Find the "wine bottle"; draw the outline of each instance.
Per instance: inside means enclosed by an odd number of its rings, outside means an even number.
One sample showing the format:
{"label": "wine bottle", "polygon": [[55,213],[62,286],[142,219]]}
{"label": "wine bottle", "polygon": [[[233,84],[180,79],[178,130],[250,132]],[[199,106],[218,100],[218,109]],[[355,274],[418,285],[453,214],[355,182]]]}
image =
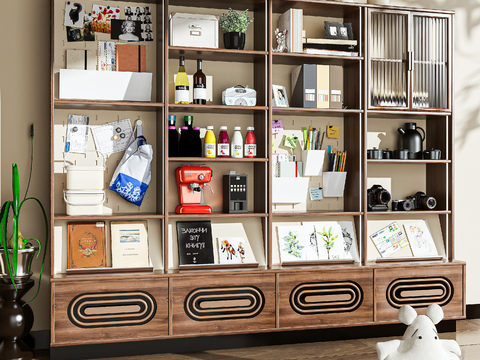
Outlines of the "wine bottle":
{"label": "wine bottle", "polygon": [[189,104],[189,82],[188,77],[185,70],[185,60],[184,56],[180,56],[179,61],[179,69],[175,81],[175,104]]}
{"label": "wine bottle", "polygon": [[194,88],[193,103],[196,104],[206,104],[206,77],[204,73],[202,71],[202,61],[201,59],[197,59],[197,71],[194,75]]}

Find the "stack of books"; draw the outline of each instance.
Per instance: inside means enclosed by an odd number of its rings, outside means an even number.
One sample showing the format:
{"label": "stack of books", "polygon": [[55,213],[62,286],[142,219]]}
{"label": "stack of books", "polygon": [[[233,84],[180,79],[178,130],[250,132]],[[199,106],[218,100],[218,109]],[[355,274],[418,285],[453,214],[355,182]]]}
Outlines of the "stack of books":
{"label": "stack of books", "polygon": [[358,52],[354,51],[355,47],[357,44],[357,40],[329,39],[320,39],[302,37],[303,52],[307,54],[323,55],[336,56],[349,56],[353,57],[360,56]]}

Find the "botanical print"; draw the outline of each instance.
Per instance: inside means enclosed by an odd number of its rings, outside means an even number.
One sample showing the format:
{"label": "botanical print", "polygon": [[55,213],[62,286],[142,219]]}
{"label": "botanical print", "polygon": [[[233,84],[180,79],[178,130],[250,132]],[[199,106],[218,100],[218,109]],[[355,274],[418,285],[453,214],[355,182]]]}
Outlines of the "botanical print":
{"label": "botanical print", "polygon": [[436,247],[426,222],[422,220],[418,220],[420,221],[415,221],[404,224],[405,232],[408,238],[413,255],[417,257],[428,256],[434,256],[438,255]]}
{"label": "botanical print", "polygon": [[280,253],[282,262],[288,261],[292,261],[307,260],[306,253],[306,247],[305,234],[302,226],[277,226],[278,237]]}
{"label": "botanical print", "polygon": [[218,237],[219,255],[220,264],[239,264],[245,262],[245,251],[244,238],[240,237],[223,237],[219,238]]}
{"label": "botanical print", "polygon": [[309,250],[306,257],[310,260],[320,260],[347,259],[352,258],[349,256],[345,256],[344,245],[344,241],[341,228],[338,222],[303,222],[303,226],[305,227],[307,234],[309,234]]}
{"label": "botanical print", "polygon": [[332,250],[335,244],[335,240],[341,235],[335,235],[332,231],[333,227],[331,226],[330,226],[327,231],[325,226],[322,231],[317,233],[322,237],[324,243],[323,244],[327,251],[328,259],[329,261],[331,258],[330,251]]}
{"label": "botanical print", "polygon": [[344,241],[344,259],[357,259],[358,257],[356,239],[355,234],[354,225],[352,221],[338,221],[339,224],[342,230],[342,234]]}

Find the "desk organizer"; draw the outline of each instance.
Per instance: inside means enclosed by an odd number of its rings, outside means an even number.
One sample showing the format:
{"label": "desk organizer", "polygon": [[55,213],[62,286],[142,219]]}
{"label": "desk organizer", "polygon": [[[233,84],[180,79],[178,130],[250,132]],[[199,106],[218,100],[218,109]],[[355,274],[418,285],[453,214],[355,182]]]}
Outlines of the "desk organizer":
{"label": "desk organizer", "polygon": [[345,184],[346,180],[347,172],[323,172],[323,197],[343,197]]}
{"label": "desk organizer", "polygon": [[325,155],[325,150],[302,150],[303,174],[303,176],[321,176],[322,174]]}

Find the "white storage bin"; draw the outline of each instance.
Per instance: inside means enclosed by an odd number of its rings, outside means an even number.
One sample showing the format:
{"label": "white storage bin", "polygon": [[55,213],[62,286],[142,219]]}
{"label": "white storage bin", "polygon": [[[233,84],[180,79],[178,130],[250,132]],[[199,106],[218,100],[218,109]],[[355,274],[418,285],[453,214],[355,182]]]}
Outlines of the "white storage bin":
{"label": "white storage bin", "polygon": [[323,197],[343,197],[344,193],[344,189],[346,180],[347,172],[323,172]]}
{"label": "white storage bin", "polygon": [[272,183],[272,203],[284,203],[284,204],[301,203],[306,202],[307,198],[308,188],[309,182],[309,178],[303,177],[298,177],[294,178],[290,177],[274,177]]}
{"label": "white storage bin", "polygon": [[324,161],[325,155],[325,150],[302,150],[303,174],[303,176],[318,176],[322,175]]}
{"label": "white storage bin", "polygon": [[218,29],[219,25],[218,18],[213,15],[190,14],[186,13],[172,13],[169,20],[170,32],[169,31],[170,36],[169,40],[171,46],[199,47],[204,48],[218,48]]}
{"label": "white storage bin", "polygon": [[[101,152],[96,151],[98,155],[101,155],[102,159],[102,165],[66,165],[66,159],[69,152],[65,153],[64,160],[64,167],[66,171],[66,190],[104,190],[104,180],[105,162],[105,158]],[[88,151],[89,153],[93,153],[94,151]]]}
{"label": "white storage bin", "polygon": [[103,204],[105,200],[105,191],[103,190],[80,191],[68,190],[64,190],[64,200],[66,204],[66,211],[67,215],[71,216],[86,215],[103,215]]}

